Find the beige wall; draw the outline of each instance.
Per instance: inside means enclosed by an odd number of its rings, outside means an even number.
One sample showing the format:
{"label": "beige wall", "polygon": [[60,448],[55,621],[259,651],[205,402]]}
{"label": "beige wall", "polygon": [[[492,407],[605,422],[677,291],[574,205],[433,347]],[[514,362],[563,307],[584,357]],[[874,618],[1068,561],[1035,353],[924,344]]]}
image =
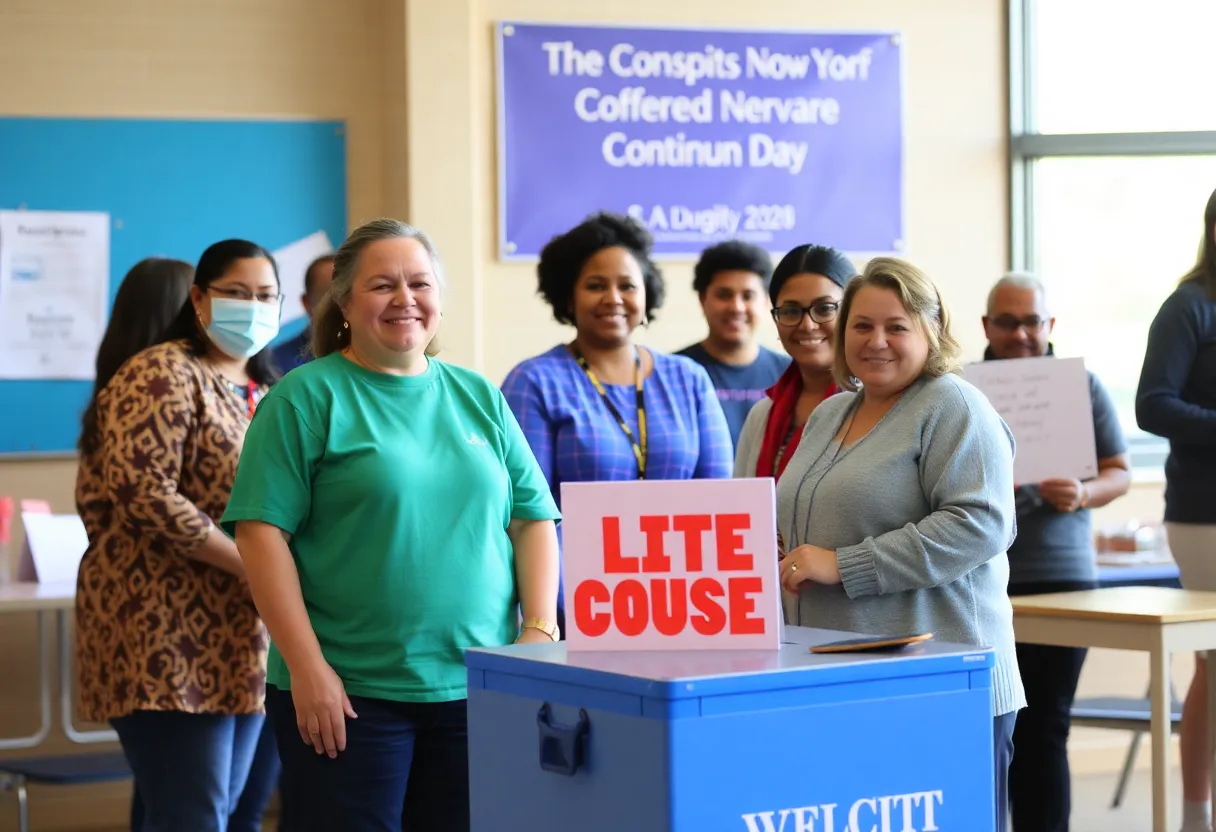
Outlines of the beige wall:
{"label": "beige wall", "polygon": [[[957,318],[967,354],[977,356],[982,346],[978,317],[988,282],[1006,266],[1006,222],[1003,3],[998,0],[853,0],[779,0],[672,2],[621,0],[614,4],[575,3],[566,0],[179,0],[6,0],[0,11],[0,115],[265,116],[340,118],[348,122],[350,220],[355,223],[383,213],[405,217],[431,232],[444,255],[452,287],[442,338],[448,359],[476,367],[498,382],[514,363],[568,337],[536,297],[532,267],[495,262],[493,21],[503,19],[718,26],[899,29],[906,36],[907,255],[938,280]],[[0,620],[0,736],[33,729],[33,620],[27,615]],[[100,787],[35,794],[35,828],[47,830],[122,824],[126,787]],[[691,262],[665,263],[670,301],[643,340],[662,349],[676,348],[701,337],[701,320],[690,288]],[[0,462],[0,494],[49,499],[57,510],[71,510],[74,462]],[[1120,654],[1106,652],[1091,657],[1082,687],[1091,691],[1140,693],[1145,675],[1126,673]],[[1118,763],[1119,736],[1084,733],[1076,745],[1086,762],[1110,769]],[[1160,488],[1138,490],[1130,516],[1160,516]],[[0,810],[0,832],[11,829],[9,814]],[[49,747],[60,752],[71,747],[58,736]],[[1104,513],[1107,522],[1124,510],[1116,505]]]}
{"label": "beige wall", "polygon": [[[908,256],[939,280],[952,308],[965,319],[960,333],[971,354],[980,352],[979,305],[989,279],[1000,273],[1006,262],[1005,110],[1002,3],[997,0],[920,0],[914,4],[889,0],[867,0],[848,3],[799,0],[760,0],[756,2],[655,3],[651,0],[621,0],[613,4],[570,3],[563,0],[488,0],[464,4],[476,10],[471,21],[475,41],[482,46],[473,59],[471,84],[478,106],[469,124],[478,141],[474,161],[489,196],[495,180],[493,119],[492,24],[497,20],[592,22],[713,26],[897,29],[906,37],[906,167]],[[480,280],[486,318],[481,353],[474,356],[491,379],[500,380],[520,357],[546,349],[570,334],[551,321],[548,308],[535,298],[535,271],[530,265],[495,263],[495,201],[487,198],[477,204],[478,240],[485,262]],[[703,337],[699,308],[691,288],[692,261],[663,264],[668,286],[668,302],[642,340],[661,349],[676,349]],[[777,343],[772,324],[765,324],[766,339]]]}

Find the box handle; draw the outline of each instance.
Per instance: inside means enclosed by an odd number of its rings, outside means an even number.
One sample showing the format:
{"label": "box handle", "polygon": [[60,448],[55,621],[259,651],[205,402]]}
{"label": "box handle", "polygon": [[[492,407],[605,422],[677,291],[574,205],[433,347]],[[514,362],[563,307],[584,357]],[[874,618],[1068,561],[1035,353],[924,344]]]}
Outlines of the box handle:
{"label": "box handle", "polygon": [[537,715],[539,739],[539,758],[540,766],[543,770],[572,777],[585,760],[585,748],[590,726],[589,717],[585,709],[580,709],[577,725],[563,726],[551,722],[552,713],[550,703],[542,703]]}

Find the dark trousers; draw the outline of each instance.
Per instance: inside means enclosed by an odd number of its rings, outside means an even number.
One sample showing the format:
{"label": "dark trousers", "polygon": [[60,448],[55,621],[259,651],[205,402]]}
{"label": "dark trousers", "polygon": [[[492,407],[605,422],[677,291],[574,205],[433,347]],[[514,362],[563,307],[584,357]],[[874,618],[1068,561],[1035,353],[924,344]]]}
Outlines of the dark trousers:
{"label": "dark trousers", "polygon": [[139,800],[132,806],[132,824],[138,832],[257,832],[261,825],[241,825],[232,818],[246,782],[264,720],[262,715],[191,714],[180,712],[139,711],[111,721],[133,773]]}
{"label": "dark trousers", "polygon": [[[1070,714],[1087,650],[1076,648],[1018,643],[1016,647],[1018,664],[1027,698],[1027,707],[1019,713],[1013,739],[1017,752],[1010,770],[1009,788],[1014,830],[1018,832],[1068,832],[1071,807],[1071,785],[1067,746],[1071,723]],[[1010,585],[1011,596],[1094,589],[1093,582],[1052,582]]]}
{"label": "dark trousers", "polygon": [[347,746],[333,759],[318,752],[300,736],[290,692],[267,686],[267,712],[274,724],[283,770],[282,798],[290,820],[285,832],[328,832],[345,829],[367,832],[468,832],[470,825],[466,700],[437,703],[406,703],[350,696],[357,719],[346,720]]}
{"label": "dark trousers", "polygon": [[1010,765],[1014,757],[1014,735],[1017,712],[1011,712],[994,718],[993,723],[995,783],[996,832],[1006,832],[1009,812],[1008,787]]}

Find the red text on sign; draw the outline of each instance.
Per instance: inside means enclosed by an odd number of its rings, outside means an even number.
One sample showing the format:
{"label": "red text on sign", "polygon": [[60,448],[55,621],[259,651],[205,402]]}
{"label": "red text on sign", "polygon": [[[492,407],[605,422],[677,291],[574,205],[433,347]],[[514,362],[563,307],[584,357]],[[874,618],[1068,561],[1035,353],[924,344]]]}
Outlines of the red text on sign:
{"label": "red text on sign", "polygon": [[603,581],[592,579],[584,580],[574,589],[573,602],[575,624],[583,634],[593,637],[602,636],[613,627],[626,636],[639,636],[652,624],[661,635],[674,636],[684,631],[689,624],[701,635],[712,636],[726,631],[733,635],[762,635],[765,631],[765,619],[756,616],[756,597],[764,589],[760,576],[737,576],[726,579],[725,586],[718,578],[704,577],[691,580],[684,578],[651,578],[645,582],[632,578],[621,580],[612,591]]}
{"label": "red text on sign", "polygon": [[673,571],[671,555],[665,549],[664,535],[671,530],[683,534],[685,572],[704,572],[704,557],[703,542],[705,533],[712,530],[718,572],[749,571],[753,568],[754,555],[741,551],[743,544],[741,532],[750,528],[750,516],[746,514],[696,514],[692,515],[642,515],[639,519],[639,528],[645,539],[645,554],[627,556],[622,553],[620,517],[612,516],[602,518],[604,572],[608,574],[669,573]]}
{"label": "red text on sign", "polygon": [[[604,580],[587,579],[573,589],[574,622],[581,632],[594,638],[614,629],[627,636],[638,636],[651,627],[664,636],[675,636],[690,628],[703,635],[764,635],[765,618],[756,616],[756,597],[763,592],[763,579],[754,575],[729,576],[724,573],[753,571],[754,555],[743,551],[742,532],[750,528],[750,515],[743,513],[713,514],[641,515],[636,522],[645,544],[643,554],[624,554],[619,516],[602,517],[604,575],[639,575],[621,580],[612,589]],[[677,532],[683,541],[683,576],[673,576],[677,565],[666,548],[666,536]],[[708,569],[716,574],[697,576]]]}

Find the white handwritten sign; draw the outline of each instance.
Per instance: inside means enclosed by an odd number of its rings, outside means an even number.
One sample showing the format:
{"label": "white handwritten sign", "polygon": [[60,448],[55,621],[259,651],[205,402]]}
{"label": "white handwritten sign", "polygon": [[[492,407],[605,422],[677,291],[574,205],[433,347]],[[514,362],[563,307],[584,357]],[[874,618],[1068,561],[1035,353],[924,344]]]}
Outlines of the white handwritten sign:
{"label": "white handwritten sign", "polygon": [[1044,357],[988,361],[967,365],[963,376],[984,393],[1012,431],[1016,442],[1015,483],[1019,485],[1036,483],[1051,478],[1074,478],[1084,481],[1097,475],[1097,464],[1092,405],[1084,359]]}

